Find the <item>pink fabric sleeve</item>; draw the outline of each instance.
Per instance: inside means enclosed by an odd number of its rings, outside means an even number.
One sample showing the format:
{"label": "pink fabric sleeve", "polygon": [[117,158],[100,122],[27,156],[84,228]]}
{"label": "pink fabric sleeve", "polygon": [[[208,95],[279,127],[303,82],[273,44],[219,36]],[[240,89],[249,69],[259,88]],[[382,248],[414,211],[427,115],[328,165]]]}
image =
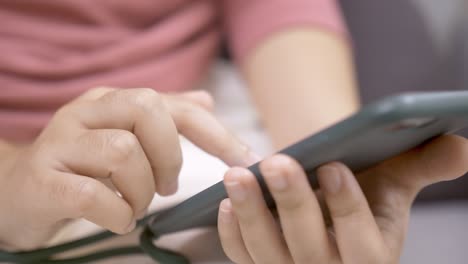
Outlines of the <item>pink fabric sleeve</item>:
{"label": "pink fabric sleeve", "polygon": [[237,61],[241,61],[256,45],[273,33],[292,27],[299,27],[310,26],[333,32],[340,35],[346,35],[347,33],[339,7],[335,0],[223,0],[222,9],[225,29],[227,33],[227,38],[232,54]]}

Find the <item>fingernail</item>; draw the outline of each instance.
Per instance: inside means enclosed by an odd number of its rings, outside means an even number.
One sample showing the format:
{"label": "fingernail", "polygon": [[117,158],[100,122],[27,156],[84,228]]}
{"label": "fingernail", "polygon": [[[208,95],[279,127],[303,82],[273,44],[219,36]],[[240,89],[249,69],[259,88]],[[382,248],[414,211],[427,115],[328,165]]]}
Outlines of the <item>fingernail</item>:
{"label": "fingernail", "polygon": [[127,233],[129,233],[133,231],[136,227],[136,221],[137,220],[133,219],[130,225],[127,227],[126,232]]}
{"label": "fingernail", "polygon": [[269,186],[270,187],[278,191],[284,190],[289,186],[288,177],[282,172],[282,168],[288,167],[289,160],[282,156],[275,156],[269,159],[270,164],[271,162],[270,166],[266,167],[263,173],[266,180]]}
{"label": "fingernail", "polygon": [[289,184],[287,178],[278,171],[276,170],[269,170],[271,171],[266,171],[264,172],[264,176],[269,186],[270,187],[275,190],[280,191],[285,190],[288,186]]}
{"label": "fingernail", "polygon": [[338,169],[331,166],[326,166],[319,168],[320,172],[318,174],[320,187],[326,192],[331,194],[335,194],[339,192],[341,188],[342,184],[342,178],[339,170]]}
{"label": "fingernail", "polygon": [[221,202],[219,210],[219,214],[220,220],[226,223],[231,223],[233,218],[232,211],[232,205],[229,199],[226,199]]}
{"label": "fingernail", "polygon": [[247,196],[247,191],[240,181],[240,179],[242,176],[242,171],[232,170],[226,178],[224,183],[229,196],[231,199],[240,202],[245,200]]}

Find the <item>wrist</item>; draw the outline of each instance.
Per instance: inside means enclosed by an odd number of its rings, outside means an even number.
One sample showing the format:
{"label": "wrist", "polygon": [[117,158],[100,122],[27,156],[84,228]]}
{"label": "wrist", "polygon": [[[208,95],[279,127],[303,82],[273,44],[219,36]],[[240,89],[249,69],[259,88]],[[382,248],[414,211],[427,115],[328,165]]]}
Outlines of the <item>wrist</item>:
{"label": "wrist", "polygon": [[0,178],[5,177],[9,169],[13,164],[16,159],[16,157],[22,148],[19,144],[16,144],[0,139]]}
{"label": "wrist", "polygon": [[20,230],[24,228],[21,226],[21,222],[18,215],[15,214],[16,211],[14,205],[17,200],[12,194],[20,191],[18,190],[12,191],[16,188],[11,188],[11,184],[15,177],[14,168],[17,163],[17,158],[23,148],[22,145],[6,141],[7,140],[0,139],[0,180],[1,184],[0,193],[0,212],[9,212],[7,213],[1,214],[0,219],[0,243],[0,249],[10,251],[21,249],[21,248],[12,243],[12,238],[19,235]]}

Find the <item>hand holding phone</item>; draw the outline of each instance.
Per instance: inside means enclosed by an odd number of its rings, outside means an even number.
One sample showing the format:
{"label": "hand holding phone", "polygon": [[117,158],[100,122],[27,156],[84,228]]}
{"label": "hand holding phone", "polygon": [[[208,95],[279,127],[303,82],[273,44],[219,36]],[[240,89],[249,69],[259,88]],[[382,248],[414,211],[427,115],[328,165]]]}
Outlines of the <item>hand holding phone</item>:
{"label": "hand holding phone", "polygon": [[[307,174],[309,182],[315,188],[319,187],[315,171],[318,166],[333,161],[338,161],[345,164],[354,172],[361,171],[371,166],[409,150],[437,136],[456,131],[468,125],[468,91],[463,91],[451,92],[423,93],[405,94],[388,98],[367,106],[354,115],[319,133],[311,136],[279,152],[294,158]],[[160,214],[149,222],[149,228],[156,234],[169,233],[196,227],[216,225],[219,203],[228,196],[223,184],[220,182],[174,207]],[[274,202],[269,192],[259,168],[259,164],[255,164],[248,168],[255,175],[268,206],[274,208]]]}
{"label": "hand holding phone", "polygon": [[[224,183],[217,184],[158,216],[150,222],[149,229],[158,234],[213,224],[218,210],[218,228],[222,245],[227,256],[236,263],[398,263],[407,228],[410,208],[415,196],[424,186],[458,177],[468,170],[468,142],[465,138],[447,135],[431,140],[435,137],[464,127],[468,122],[468,92],[463,92],[449,93],[411,94],[390,98],[369,106],[350,118],[322,132],[312,136],[249,168],[233,168],[226,173]],[[273,206],[277,209],[281,226],[280,230],[270,210]],[[316,189],[320,184],[320,190],[314,192],[310,184]],[[185,219],[181,224],[177,217]],[[225,200],[226,190],[230,197]]]}
{"label": "hand holding phone", "polygon": [[266,204],[256,178],[247,168],[232,168],[225,174],[224,183],[229,197],[221,202],[218,217],[218,229],[221,243],[226,254],[234,263],[372,263],[398,263],[406,233],[410,208],[416,194],[424,187],[430,184],[453,179],[465,173],[468,167],[468,140],[450,134],[433,140],[421,146],[358,173],[354,173],[342,163],[334,162],[319,166],[316,173],[320,189],[314,192],[309,186],[306,174],[299,163],[290,157],[283,154],[277,154],[260,162],[259,168],[275,203],[278,222]]}

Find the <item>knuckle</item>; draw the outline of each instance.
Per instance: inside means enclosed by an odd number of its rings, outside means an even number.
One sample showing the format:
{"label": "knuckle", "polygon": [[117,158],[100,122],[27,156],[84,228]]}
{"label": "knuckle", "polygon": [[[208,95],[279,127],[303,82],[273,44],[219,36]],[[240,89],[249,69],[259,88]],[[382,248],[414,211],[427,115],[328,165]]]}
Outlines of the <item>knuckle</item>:
{"label": "knuckle", "polygon": [[204,114],[204,110],[200,107],[195,105],[195,104],[187,102],[183,102],[185,103],[179,103],[177,106],[175,111],[171,111],[177,124],[177,127],[181,130],[190,129],[191,126],[195,120],[200,119],[197,117],[205,115]]}
{"label": "knuckle", "polygon": [[99,87],[94,87],[88,90],[77,99],[86,99],[93,100],[98,99],[107,94],[108,93],[115,91],[117,89],[113,88],[104,86],[97,86]]}
{"label": "knuckle", "polygon": [[85,93],[90,94],[96,94],[100,95],[108,92],[116,90],[113,88],[105,86],[97,86],[99,87],[94,87],[90,89]]}
{"label": "knuckle", "polygon": [[110,158],[113,162],[117,162],[117,163],[121,162],[126,161],[130,158],[136,149],[139,145],[139,142],[137,138],[133,133],[126,131],[122,131],[118,133],[112,133],[107,137],[109,137],[108,141],[110,146]]}
{"label": "knuckle", "polygon": [[214,109],[214,99],[212,95],[208,92],[204,90],[196,90],[198,91],[189,92],[187,93],[188,97],[188,100],[183,100],[186,102],[190,102],[199,107],[203,108],[204,110],[211,111]]}
{"label": "knuckle", "polygon": [[141,88],[132,90],[132,96],[130,97],[131,103],[140,109],[145,112],[152,112],[156,110],[161,111],[165,109],[163,97],[159,93],[152,89],[148,88]]}
{"label": "knuckle", "polygon": [[55,113],[53,119],[54,120],[65,118],[67,118],[74,112],[76,107],[75,106],[74,104],[69,103],[59,108]]}
{"label": "knuckle", "polygon": [[204,90],[200,90],[202,91],[199,91],[200,96],[204,97],[203,98],[203,105],[209,109],[212,109],[214,105],[214,99],[212,95],[208,92]]}
{"label": "knuckle", "polygon": [[192,102],[180,102],[178,106],[178,111],[182,118],[183,117],[189,117],[196,114],[200,114],[204,112],[204,110],[198,105]]}
{"label": "knuckle", "polygon": [[228,157],[230,157],[234,155],[236,156],[243,157],[247,156],[249,153],[249,149],[250,148],[245,145],[238,142],[234,137],[227,133],[222,133],[217,137],[212,140],[214,140],[213,145],[217,146],[213,153],[215,156],[223,158]]}
{"label": "knuckle", "polygon": [[80,114],[82,110],[87,106],[82,102],[76,101],[78,102],[71,102],[59,108],[54,114],[48,125],[46,126],[46,130],[50,127],[63,129],[68,127],[71,124],[75,122],[80,121]]}
{"label": "knuckle", "polygon": [[217,121],[213,114],[205,108],[199,104],[194,102],[188,101],[177,101],[171,109],[171,113],[177,121],[177,123],[183,126],[190,126],[195,120],[199,120],[203,119],[211,122],[213,121]]}

